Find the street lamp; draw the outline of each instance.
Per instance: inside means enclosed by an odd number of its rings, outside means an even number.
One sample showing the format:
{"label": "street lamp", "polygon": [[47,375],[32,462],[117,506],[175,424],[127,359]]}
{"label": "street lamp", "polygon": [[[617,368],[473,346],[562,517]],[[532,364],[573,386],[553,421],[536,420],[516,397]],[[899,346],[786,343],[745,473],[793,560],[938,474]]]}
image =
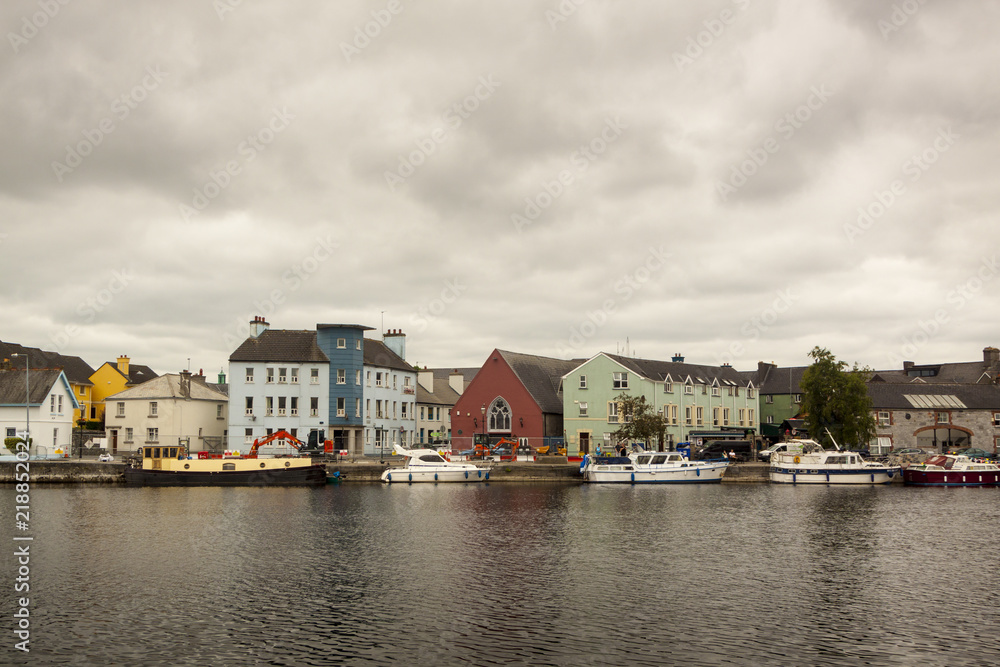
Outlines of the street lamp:
{"label": "street lamp", "polygon": [[30,438],[30,371],[29,373],[30,363],[29,358],[27,353],[13,353],[11,357],[21,357],[25,358],[26,384],[26,418],[25,441],[28,447],[29,454],[31,445]]}

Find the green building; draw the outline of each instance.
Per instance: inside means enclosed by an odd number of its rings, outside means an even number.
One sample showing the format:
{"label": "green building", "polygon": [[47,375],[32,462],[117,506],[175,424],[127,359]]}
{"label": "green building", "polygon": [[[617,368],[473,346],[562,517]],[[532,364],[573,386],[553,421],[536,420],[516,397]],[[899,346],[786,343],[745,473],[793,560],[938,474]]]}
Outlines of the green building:
{"label": "green building", "polygon": [[760,434],[773,443],[782,439],[782,423],[801,417],[802,391],[800,384],[804,373],[809,366],[793,367],[778,367],[773,364],[759,362],[757,372],[750,378],[759,389],[760,399]]}
{"label": "green building", "polygon": [[667,423],[664,442],[649,444],[657,449],[672,450],[681,443],[699,444],[703,440],[719,437],[739,437],[757,433],[759,408],[757,389],[750,374],[741,373],[727,365],[717,367],[685,363],[682,356],[674,356],[671,361],[644,360],[605,353],[599,353],[562,377],[564,431],[568,455],[579,455],[610,450],[614,443],[614,433],[621,425],[617,401],[624,395],[644,396],[655,411],[665,416]]}

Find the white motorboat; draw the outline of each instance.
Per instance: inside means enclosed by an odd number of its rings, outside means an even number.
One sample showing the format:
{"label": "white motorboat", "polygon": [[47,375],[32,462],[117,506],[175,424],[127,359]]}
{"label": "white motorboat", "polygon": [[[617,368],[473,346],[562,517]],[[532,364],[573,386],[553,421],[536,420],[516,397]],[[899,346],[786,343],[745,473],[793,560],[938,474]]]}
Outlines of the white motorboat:
{"label": "white motorboat", "polygon": [[919,486],[1000,486],[1000,467],[995,463],[987,461],[975,461],[966,455],[934,455],[921,463],[908,466],[903,472],[904,484]]}
{"label": "white motorboat", "polygon": [[706,483],[721,482],[722,477],[729,464],[725,461],[691,461],[678,452],[651,452],[638,448],[625,457],[597,457],[587,454],[581,464],[581,472],[586,482],[599,483]]}
{"label": "white motorboat", "polygon": [[433,449],[407,449],[395,444],[393,452],[404,457],[403,467],[390,467],[381,474],[382,482],[475,482],[489,480],[489,468],[484,468],[468,462],[452,462]]}
{"label": "white motorboat", "polygon": [[769,475],[771,482],[778,483],[805,484],[848,484],[863,485],[884,484],[892,482],[901,472],[900,466],[865,460],[861,455],[855,452],[840,450],[827,450],[820,444],[812,440],[804,439],[789,441],[802,448],[800,453],[776,453],[771,456]]}

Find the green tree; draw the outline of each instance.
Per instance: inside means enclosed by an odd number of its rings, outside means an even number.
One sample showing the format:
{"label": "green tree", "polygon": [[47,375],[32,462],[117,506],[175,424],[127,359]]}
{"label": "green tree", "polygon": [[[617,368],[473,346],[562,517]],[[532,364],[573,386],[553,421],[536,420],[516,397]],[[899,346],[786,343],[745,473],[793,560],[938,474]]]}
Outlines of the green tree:
{"label": "green tree", "polygon": [[815,347],[808,355],[814,360],[811,366],[804,372],[801,384],[806,425],[812,437],[826,444],[830,444],[827,428],[840,446],[847,448],[866,446],[875,437],[876,427],[871,399],[866,386],[872,369],[858,367],[857,362],[851,369],[844,361],[837,361],[834,355],[824,348]]}
{"label": "green tree", "polygon": [[622,442],[642,442],[646,448],[650,449],[650,442],[655,440],[661,443],[665,441],[666,420],[663,416],[654,412],[652,406],[646,401],[645,396],[621,395],[617,401],[620,426],[614,433],[617,441]]}

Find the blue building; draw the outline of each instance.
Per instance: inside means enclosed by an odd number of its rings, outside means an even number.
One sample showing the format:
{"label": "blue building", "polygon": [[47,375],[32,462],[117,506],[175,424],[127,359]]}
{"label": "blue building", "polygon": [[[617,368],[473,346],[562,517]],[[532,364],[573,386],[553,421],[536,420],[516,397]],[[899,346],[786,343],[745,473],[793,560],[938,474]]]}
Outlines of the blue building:
{"label": "blue building", "polygon": [[328,438],[332,440],[335,449],[348,451],[351,456],[363,454],[364,430],[363,411],[364,389],[362,384],[364,368],[365,331],[371,331],[372,327],[354,324],[317,324],[317,345],[329,360]]}

